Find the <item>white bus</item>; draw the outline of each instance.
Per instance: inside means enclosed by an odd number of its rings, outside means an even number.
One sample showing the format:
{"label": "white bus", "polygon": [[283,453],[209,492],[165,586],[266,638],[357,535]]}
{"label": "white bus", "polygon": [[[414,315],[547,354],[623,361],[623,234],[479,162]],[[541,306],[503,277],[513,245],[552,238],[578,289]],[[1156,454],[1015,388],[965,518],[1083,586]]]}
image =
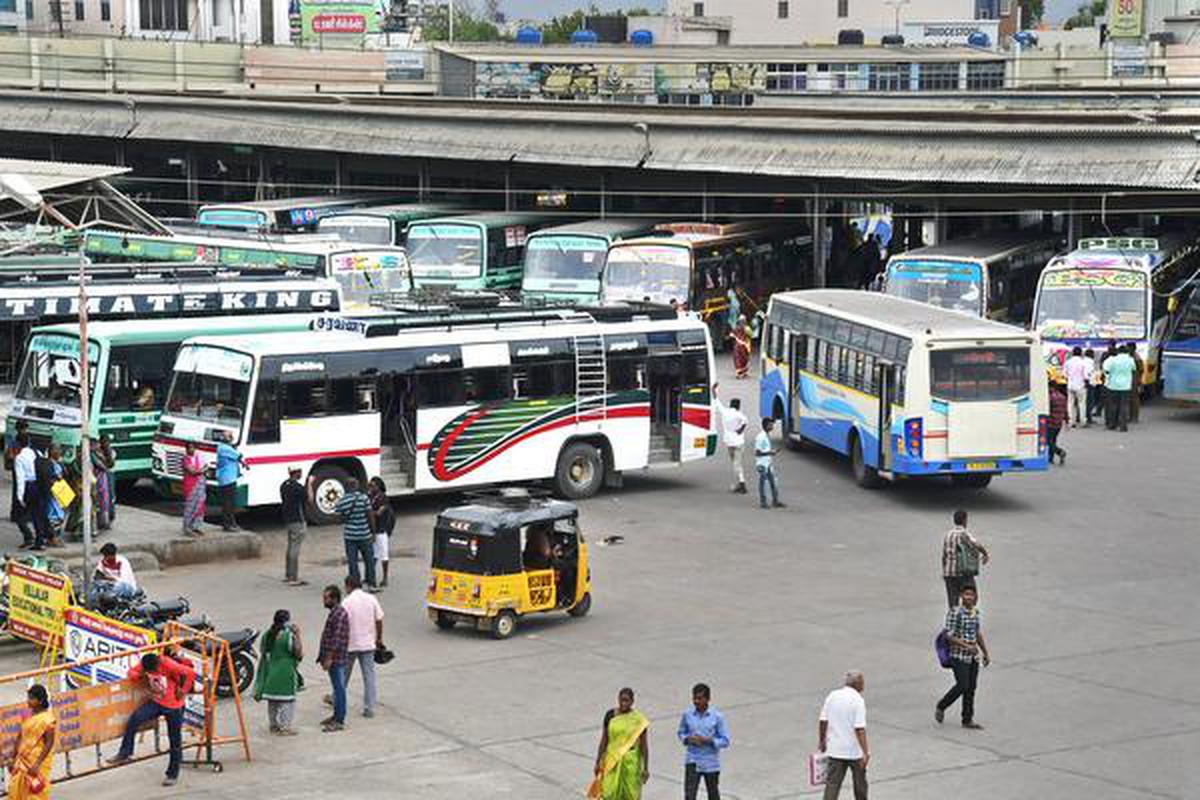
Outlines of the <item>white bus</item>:
{"label": "white bus", "polygon": [[616,308],[586,312],[555,310],[416,316],[328,325],[360,331],[193,339],[183,345],[152,453],[152,468],[162,491],[178,493],[183,443],[192,441],[211,458],[217,438],[231,433],[250,469],[239,481],[237,497],[241,507],[276,503],[288,465],[300,465],[317,486],[309,517],[316,523],[330,522],[347,478],[383,477],[392,495],[463,489],[494,484],[552,479],[562,495],[587,498],[628,470],[692,461],[713,454],[717,442],[712,423],[712,351],[706,327],[698,319],[680,319],[667,308],[650,312]]}
{"label": "white bus", "polygon": [[760,403],[762,416],[781,420],[785,438],[795,442],[810,441],[849,456],[856,481],[867,488],[901,477],[948,476],[958,485],[983,488],[999,473],[1047,469],[1048,387],[1038,337],[1022,329],[877,293],[840,290],[812,290],[775,294],[770,304],[761,359]]}

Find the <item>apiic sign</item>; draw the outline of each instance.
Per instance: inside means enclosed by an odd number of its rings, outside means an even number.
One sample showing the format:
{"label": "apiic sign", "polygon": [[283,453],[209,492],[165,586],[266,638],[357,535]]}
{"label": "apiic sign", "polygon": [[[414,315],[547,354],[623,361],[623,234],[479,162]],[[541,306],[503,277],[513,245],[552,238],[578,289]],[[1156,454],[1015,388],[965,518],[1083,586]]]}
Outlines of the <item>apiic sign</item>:
{"label": "apiic sign", "polygon": [[124,656],[123,653],[153,644],[156,640],[155,632],[120,622],[79,607],[68,607],[64,613],[64,627],[63,648],[64,660],[69,662],[82,661],[102,656],[110,657],[84,667],[72,667],[72,672],[83,677],[90,677],[93,669],[97,682],[108,682],[124,679],[129,669],[138,661],[137,656]]}
{"label": "apiic sign", "polygon": [[[303,290],[257,289],[184,292],[111,293],[90,295],[87,300],[88,315],[99,317],[174,317],[197,314],[225,314],[261,311],[290,311],[301,312],[337,310],[339,301],[336,292],[330,289]],[[79,315],[79,301],[77,296],[55,296],[44,290],[37,295],[6,296],[0,292],[0,320],[37,319]]]}

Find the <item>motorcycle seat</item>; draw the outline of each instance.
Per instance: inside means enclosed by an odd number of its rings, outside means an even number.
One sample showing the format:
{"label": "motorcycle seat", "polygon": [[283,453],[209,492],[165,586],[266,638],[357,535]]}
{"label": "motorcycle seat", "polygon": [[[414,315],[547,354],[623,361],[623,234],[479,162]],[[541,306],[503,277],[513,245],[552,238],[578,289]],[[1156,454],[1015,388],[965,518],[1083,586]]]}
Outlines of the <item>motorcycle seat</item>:
{"label": "motorcycle seat", "polygon": [[228,642],[231,648],[235,649],[245,646],[254,640],[258,636],[258,632],[251,628],[244,628],[239,630],[218,632],[217,636],[222,639]]}

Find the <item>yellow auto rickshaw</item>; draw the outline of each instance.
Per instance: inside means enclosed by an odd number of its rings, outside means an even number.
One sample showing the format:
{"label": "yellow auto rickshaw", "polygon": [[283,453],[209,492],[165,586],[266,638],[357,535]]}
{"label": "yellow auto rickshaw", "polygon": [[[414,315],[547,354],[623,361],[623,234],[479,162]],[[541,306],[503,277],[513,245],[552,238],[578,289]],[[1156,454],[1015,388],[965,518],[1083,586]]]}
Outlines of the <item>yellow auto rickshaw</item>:
{"label": "yellow auto rickshaw", "polygon": [[511,637],[523,615],[540,612],[564,611],[574,617],[586,616],[591,606],[590,577],[586,543],[578,525],[578,508],[570,502],[532,496],[522,489],[506,489],[494,494],[478,494],[468,504],[447,509],[438,516],[434,531],[430,579],[426,595],[428,616],[440,629],[447,630],[461,622],[491,633],[499,640]]}

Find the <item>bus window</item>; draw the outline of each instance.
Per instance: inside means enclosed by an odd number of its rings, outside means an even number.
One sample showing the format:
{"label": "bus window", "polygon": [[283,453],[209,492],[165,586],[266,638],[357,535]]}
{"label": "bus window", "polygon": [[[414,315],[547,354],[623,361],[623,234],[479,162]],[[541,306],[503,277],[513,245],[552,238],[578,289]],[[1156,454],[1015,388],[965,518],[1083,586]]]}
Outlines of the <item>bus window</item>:
{"label": "bus window", "polygon": [[328,396],[328,385],[323,381],[303,381],[285,383],[284,400],[282,414],[283,418],[301,418],[311,416],[318,416],[327,414],[329,409]]}
{"label": "bus window", "polygon": [[607,371],[608,375],[608,390],[612,392],[634,390],[645,388],[645,372],[643,359],[635,357],[627,357],[625,358],[610,358]]}
{"label": "bus window", "polygon": [[1013,399],[1030,392],[1029,350],[1017,348],[972,348],[966,349],[937,350],[930,353],[931,379],[931,394],[940,399],[952,401],[992,401]]}
{"label": "bus window", "polygon": [[708,386],[708,360],[705,350],[696,352],[685,352],[684,357],[684,385]]}
{"label": "bus window", "polygon": [[169,380],[173,370],[177,345],[173,343],[163,343],[114,348],[110,351],[109,361],[101,410],[106,412],[135,411],[160,411],[165,401]]}
{"label": "bus window", "polygon": [[469,403],[480,403],[495,402],[508,399],[509,395],[508,367],[490,367],[470,370],[464,370],[461,374],[465,399]]}
{"label": "bus window", "polygon": [[455,406],[463,404],[463,386],[462,373],[458,371],[430,371],[418,375],[417,382],[418,406],[423,407]]}
{"label": "bus window", "polygon": [[275,380],[261,381],[257,389],[251,416],[248,438],[249,443],[270,443],[279,442],[278,384]]}
{"label": "bus window", "polygon": [[538,399],[573,394],[575,390],[574,385],[574,365],[568,362],[562,361],[514,366],[512,374],[513,392],[514,399]]}
{"label": "bus window", "polygon": [[375,411],[375,388],[373,380],[350,378],[341,378],[330,381],[330,401],[329,414],[343,414],[367,413]]}

